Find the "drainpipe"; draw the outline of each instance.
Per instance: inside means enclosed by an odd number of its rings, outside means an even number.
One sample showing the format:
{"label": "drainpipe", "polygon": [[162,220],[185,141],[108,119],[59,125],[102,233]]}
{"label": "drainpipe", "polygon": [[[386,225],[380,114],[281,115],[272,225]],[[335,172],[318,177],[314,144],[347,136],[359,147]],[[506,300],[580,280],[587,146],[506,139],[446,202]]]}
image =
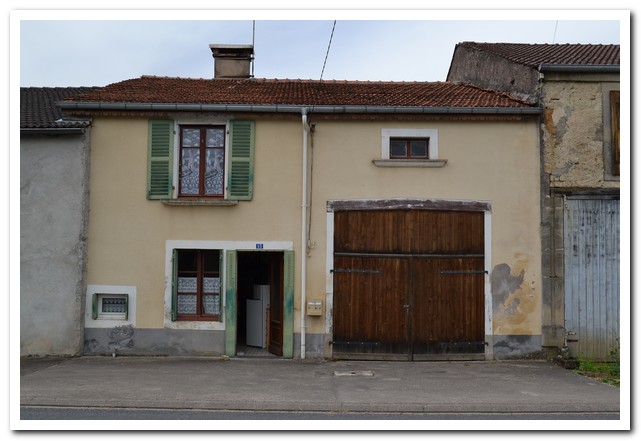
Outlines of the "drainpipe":
{"label": "drainpipe", "polygon": [[301,264],[301,345],[301,359],[305,359],[306,351],[306,319],[305,315],[306,295],[306,277],[307,255],[307,166],[308,143],[307,122],[307,108],[303,107],[301,111],[303,134],[303,140],[302,179],[302,192],[301,215],[301,250],[300,254]]}

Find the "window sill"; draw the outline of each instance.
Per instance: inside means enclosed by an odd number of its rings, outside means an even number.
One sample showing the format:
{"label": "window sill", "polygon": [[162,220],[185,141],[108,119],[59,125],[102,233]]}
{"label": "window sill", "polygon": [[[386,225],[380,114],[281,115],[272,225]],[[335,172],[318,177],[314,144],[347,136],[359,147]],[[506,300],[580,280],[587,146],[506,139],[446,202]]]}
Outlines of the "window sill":
{"label": "window sill", "polygon": [[210,199],[209,199],[165,199],[161,200],[162,205],[173,206],[233,206],[238,205],[239,201],[237,200]]}
{"label": "window sill", "polygon": [[202,322],[217,323],[221,323],[221,321],[218,315],[212,318],[211,316],[207,317],[187,316],[179,316],[176,320],[176,322]]}
{"label": "window sill", "polygon": [[410,167],[433,168],[440,168],[444,167],[447,163],[447,159],[425,160],[403,159],[376,159],[371,161],[378,167]]}

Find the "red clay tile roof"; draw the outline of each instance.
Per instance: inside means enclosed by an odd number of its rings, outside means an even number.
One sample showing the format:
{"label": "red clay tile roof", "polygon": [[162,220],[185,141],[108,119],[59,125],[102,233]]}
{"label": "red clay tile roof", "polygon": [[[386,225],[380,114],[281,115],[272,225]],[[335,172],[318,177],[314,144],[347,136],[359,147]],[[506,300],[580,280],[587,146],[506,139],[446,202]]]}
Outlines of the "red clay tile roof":
{"label": "red clay tile roof", "polygon": [[374,82],[352,81],[327,81],[276,79],[197,79],[144,76],[140,78],[115,83],[69,100],[75,102],[123,103],[216,104],[271,105],[313,106],[386,106],[409,107],[481,107],[526,108],[530,106],[503,93],[482,89],[474,86],[441,82]]}
{"label": "red clay tile roof", "polygon": [[29,87],[20,89],[20,127],[25,129],[60,128],[73,128],[84,127],[88,125],[88,121],[67,120],[63,120],[61,109],[55,105],[56,102],[82,94],[88,93],[97,89],[90,87],[61,87],[49,88]]}
{"label": "red clay tile roof", "polygon": [[566,44],[530,44],[508,43],[489,43],[463,42],[456,45],[490,52],[513,62],[536,68],[542,64],[575,65],[620,65],[620,45]]}

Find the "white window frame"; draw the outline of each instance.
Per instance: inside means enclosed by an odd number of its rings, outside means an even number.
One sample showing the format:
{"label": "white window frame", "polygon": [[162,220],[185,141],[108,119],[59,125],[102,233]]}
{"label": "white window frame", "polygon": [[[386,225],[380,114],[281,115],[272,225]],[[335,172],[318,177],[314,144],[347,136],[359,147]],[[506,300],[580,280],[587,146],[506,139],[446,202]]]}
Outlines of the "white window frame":
{"label": "white window frame", "polygon": [[[136,286],[106,285],[88,285],[86,290],[85,325],[86,328],[110,328],[118,326],[129,325],[135,326],[136,322]],[[97,319],[93,319],[92,312],[93,298],[94,294],[100,297],[112,297],[127,296],[127,319],[123,318],[121,314],[112,315],[99,312]]]}
{"label": "white window frame", "polygon": [[[438,129],[417,128],[383,128],[381,131],[381,158],[372,160],[375,165],[381,167],[421,167],[438,168],[443,167],[447,163],[447,159],[439,159],[439,146]],[[428,149],[428,159],[390,159],[390,140],[393,138],[429,138]]]}

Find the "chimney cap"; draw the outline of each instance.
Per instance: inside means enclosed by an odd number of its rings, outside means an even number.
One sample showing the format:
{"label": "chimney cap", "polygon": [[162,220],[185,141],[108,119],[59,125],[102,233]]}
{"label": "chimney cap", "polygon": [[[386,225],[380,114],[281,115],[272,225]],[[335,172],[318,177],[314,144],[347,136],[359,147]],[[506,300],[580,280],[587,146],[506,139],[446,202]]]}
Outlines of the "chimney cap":
{"label": "chimney cap", "polygon": [[254,52],[254,48],[253,45],[222,44],[210,44],[209,47],[211,49],[213,57],[225,57],[252,56]]}

